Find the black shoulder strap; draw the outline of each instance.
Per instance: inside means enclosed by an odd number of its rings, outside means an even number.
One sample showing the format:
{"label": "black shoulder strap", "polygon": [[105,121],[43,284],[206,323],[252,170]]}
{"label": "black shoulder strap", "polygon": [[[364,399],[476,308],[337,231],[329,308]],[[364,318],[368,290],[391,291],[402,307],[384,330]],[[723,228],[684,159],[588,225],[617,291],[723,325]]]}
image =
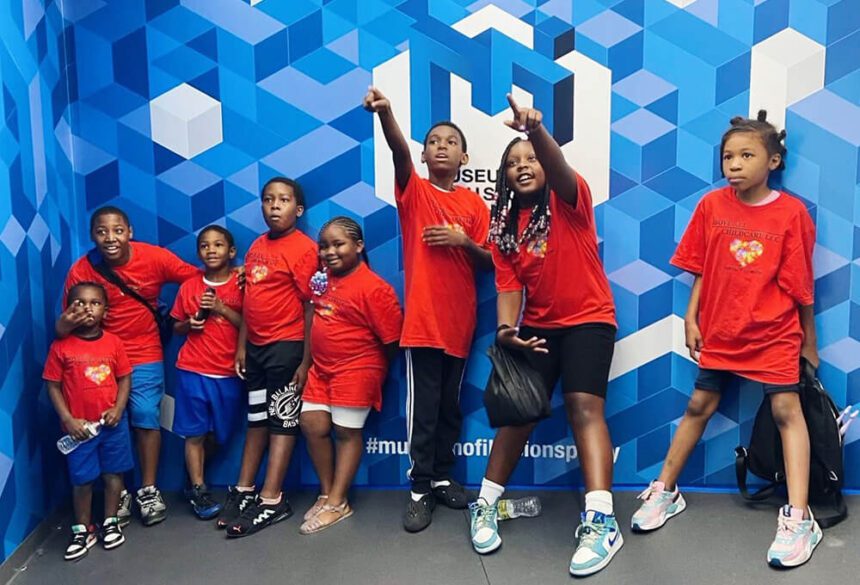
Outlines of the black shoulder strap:
{"label": "black shoulder strap", "polygon": [[753,493],[750,493],[747,486],[747,467],[748,455],[747,450],[743,447],[739,447],[735,449],[736,455],[735,468],[737,481],[740,493],[744,499],[751,501],[758,501],[765,500],[773,494],[776,487],[782,482],[772,482]]}
{"label": "black shoulder strap", "polygon": [[87,258],[92,268],[109,282],[119,288],[125,294],[143,305],[151,312],[157,323],[159,322],[160,316],[155,308],[144,298],[125,283],[116,272],[112,270],[108,264],[102,260],[94,261],[92,255],[88,253]]}

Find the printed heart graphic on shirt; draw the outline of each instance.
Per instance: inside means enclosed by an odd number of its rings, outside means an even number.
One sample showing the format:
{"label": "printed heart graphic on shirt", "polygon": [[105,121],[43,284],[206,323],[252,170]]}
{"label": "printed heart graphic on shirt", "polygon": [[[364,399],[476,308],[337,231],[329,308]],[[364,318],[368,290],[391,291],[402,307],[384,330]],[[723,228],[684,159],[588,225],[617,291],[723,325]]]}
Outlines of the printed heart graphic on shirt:
{"label": "printed heart graphic on shirt", "polygon": [[763,253],[764,247],[758,240],[749,241],[734,239],[730,245],[730,250],[734,257],[741,267],[745,267],[755,262]]}
{"label": "printed heart graphic on shirt", "polygon": [[105,364],[102,364],[97,366],[90,366],[85,369],[85,376],[93,382],[99,385],[109,377],[111,373],[111,369],[109,365]]}
{"label": "printed heart graphic on shirt", "polygon": [[255,265],[251,271],[251,276],[252,282],[257,283],[265,279],[268,273],[268,267],[261,265]]}

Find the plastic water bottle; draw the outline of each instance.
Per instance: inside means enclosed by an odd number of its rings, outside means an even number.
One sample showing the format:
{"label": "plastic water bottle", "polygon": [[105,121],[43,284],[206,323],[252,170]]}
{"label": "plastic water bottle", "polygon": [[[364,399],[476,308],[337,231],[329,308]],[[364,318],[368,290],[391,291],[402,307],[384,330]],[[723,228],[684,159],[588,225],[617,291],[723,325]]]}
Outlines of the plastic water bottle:
{"label": "plastic water bottle", "polygon": [[541,511],[541,504],[540,499],[536,496],[528,496],[517,499],[503,499],[498,502],[498,516],[500,520],[513,519],[519,517],[535,517],[539,515]]}
{"label": "plastic water bottle", "polygon": [[101,430],[103,423],[103,421],[87,423],[84,425],[90,435],[87,439],[81,440],[77,440],[68,434],[60,438],[57,442],[57,448],[63,455],[67,455],[74,450],[81,444],[97,436]]}

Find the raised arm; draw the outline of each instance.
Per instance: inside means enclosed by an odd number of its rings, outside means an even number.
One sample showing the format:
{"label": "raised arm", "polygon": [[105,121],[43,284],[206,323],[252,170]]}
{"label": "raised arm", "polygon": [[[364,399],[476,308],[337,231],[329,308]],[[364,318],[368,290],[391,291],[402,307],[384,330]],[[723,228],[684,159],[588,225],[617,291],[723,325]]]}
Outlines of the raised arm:
{"label": "raised arm", "polygon": [[413,164],[408,143],[401,130],[392,112],[390,103],[380,90],[374,87],[370,87],[363,101],[363,105],[366,110],[378,115],[386,141],[392,153],[395,170],[395,179],[400,190],[405,190],[413,171]]}
{"label": "raised arm", "polygon": [[517,131],[525,132],[533,146],[535,153],[545,172],[548,184],[562,200],[574,206],[577,202],[577,185],[575,171],[566,161],[559,145],[542,124],[542,113],[538,110],[531,108],[523,108],[518,105],[511,94],[507,94],[507,98],[513,114],[513,120],[505,121],[506,125]]}

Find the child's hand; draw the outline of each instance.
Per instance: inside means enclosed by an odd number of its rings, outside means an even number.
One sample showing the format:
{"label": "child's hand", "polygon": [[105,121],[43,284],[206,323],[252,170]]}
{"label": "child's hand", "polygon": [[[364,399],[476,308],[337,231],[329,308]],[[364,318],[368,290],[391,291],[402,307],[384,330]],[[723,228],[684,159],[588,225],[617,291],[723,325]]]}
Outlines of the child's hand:
{"label": "child's hand", "polygon": [[511,94],[507,94],[507,99],[513,113],[513,120],[505,121],[505,124],[512,129],[523,132],[527,134],[539,128],[542,122],[542,114],[539,110],[531,108],[520,108],[515,101]]}
{"label": "child's hand", "polygon": [[122,415],[123,410],[115,405],[115,406],[107,410],[102,414],[103,424],[108,427],[115,427],[120,422]]}
{"label": "child's hand", "polygon": [[291,383],[296,385],[298,391],[301,392],[307,382],[308,372],[310,365],[302,363],[297,369],[291,381]]}
{"label": "child's hand", "polygon": [[801,347],[801,357],[806,359],[812,367],[817,370],[820,364],[820,359],[818,354],[817,347],[815,343],[808,344],[804,342]]}
{"label": "child's hand", "polygon": [[374,113],[380,113],[390,111],[390,101],[383,95],[381,91],[371,85],[363,101],[363,107],[368,111]]}
{"label": "child's hand", "polygon": [[86,321],[87,315],[82,305],[75,301],[70,304],[63,312],[60,317],[60,321],[64,329],[66,329],[70,331],[75,329]]}
{"label": "child's hand", "polygon": [[444,225],[438,225],[434,226],[426,226],[423,228],[422,237],[423,242],[430,246],[464,247],[468,245],[470,241],[469,237],[463,232]]}
{"label": "child's hand", "polygon": [[245,267],[243,266],[236,266],[233,271],[237,276],[237,284],[240,290],[244,290],[246,282]]}
{"label": "child's hand", "polygon": [[246,364],[246,351],[245,346],[241,345],[237,349],[235,356],[234,363],[234,368],[238,377],[243,380],[245,380]]}
{"label": "child's hand", "polygon": [[690,356],[695,362],[699,362],[699,358],[703,345],[703,340],[702,335],[697,323],[685,321],[685,328],[686,346],[689,350]]}
{"label": "child's hand", "polygon": [[84,441],[91,438],[90,432],[86,426],[87,422],[85,419],[71,418],[63,421],[69,435],[76,440],[80,441]]}
{"label": "child's hand", "polygon": [[188,322],[192,331],[198,331],[198,332],[203,330],[205,325],[205,320],[199,320],[194,317],[196,316],[190,316]]}
{"label": "child's hand", "polygon": [[525,340],[518,337],[519,328],[513,327],[503,327],[497,331],[496,337],[497,343],[509,349],[523,351],[532,351],[546,354],[550,351],[545,347],[546,339],[535,337]]}

